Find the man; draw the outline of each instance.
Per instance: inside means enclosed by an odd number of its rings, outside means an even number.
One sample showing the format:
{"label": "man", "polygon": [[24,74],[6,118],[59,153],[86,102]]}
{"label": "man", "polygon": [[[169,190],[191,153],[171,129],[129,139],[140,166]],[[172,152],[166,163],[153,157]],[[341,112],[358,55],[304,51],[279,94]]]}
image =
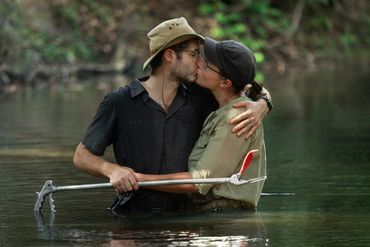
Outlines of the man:
{"label": "man", "polygon": [[[240,175],[242,179],[250,179],[266,177],[266,159],[263,126],[259,127],[255,134],[246,140],[238,137],[230,132],[230,125],[228,119],[244,111],[231,106],[236,102],[246,101],[250,99],[256,100],[262,89],[254,80],[256,73],[256,62],[252,51],[241,43],[232,40],[216,41],[206,37],[203,45],[204,51],[197,61],[197,84],[210,90],[218,102],[219,109],[211,113],[205,121],[199,138],[193,148],[188,161],[188,172],[164,174],[135,174],[140,181],[149,181],[179,179],[197,179],[229,177],[238,173],[248,152],[259,150],[248,167],[248,171]],[[190,192],[192,201],[192,208],[199,210],[215,210],[227,208],[240,208],[250,210],[256,209],[263,187],[264,181],[262,180],[256,183],[240,185],[234,185],[229,183],[215,184],[186,184],[148,187],[151,189],[176,193]],[[248,98],[241,94],[247,85],[254,89],[248,92]]]}
{"label": "man", "polygon": [[[204,39],[188,25],[186,19],[182,17],[163,22],[148,33],[151,56],[144,64],[144,70],[149,64],[153,70],[149,77],[136,80],[126,86],[108,94],[101,103],[92,123],[89,127],[83,140],[78,146],[73,161],[78,168],[95,176],[107,177],[118,193],[136,190],[131,199],[123,206],[123,211],[138,211],[179,210],[185,205],[186,195],[138,189],[137,180],[132,169],[140,173],[161,174],[187,171],[187,160],[194,144],[199,136],[204,121],[208,114],[217,108],[217,103],[211,93],[193,83],[187,83],[196,80],[196,61],[199,54],[200,41]],[[246,130],[250,130],[251,126],[244,126],[249,122],[257,126],[262,117],[253,117],[239,123],[237,130],[242,133]],[[103,159],[105,149],[112,143],[117,164]],[[261,100],[251,105],[259,109],[258,114],[265,115],[268,111],[265,100]],[[233,120],[245,119],[245,114]]]}

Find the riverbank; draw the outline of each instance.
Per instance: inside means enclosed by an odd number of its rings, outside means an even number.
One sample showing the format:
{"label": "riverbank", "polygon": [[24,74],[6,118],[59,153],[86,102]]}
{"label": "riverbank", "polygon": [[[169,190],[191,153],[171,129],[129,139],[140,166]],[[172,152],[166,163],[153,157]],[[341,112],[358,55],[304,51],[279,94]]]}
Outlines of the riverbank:
{"label": "riverbank", "polygon": [[[101,76],[118,76],[123,75],[130,79],[138,78],[146,75],[141,69],[141,64],[137,63],[129,68],[125,67],[120,64],[105,64],[87,63],[85,64],[70,64],[48,65],[44,64],[34,65],[31,72],[27,72],[11,68],[0,68],[0,93],[12,93],[24,87],[33,87],[41,84],[48,85],[54,85],[56,84],[65,85],[91,78],[95,78]],[[297,70],[316,71],[324,68],[328,70],[333,70],[338,68],[365,71],[370,65],[370,57],[366,52],[362,52],[362,54],[355,57],[337,57],[333,58],[325,57],[320,59],[310,60],[302,58],[298,60],[291,60],[293,59],[274,61],[267,61],[259,65],[259,80],[263,83],[266,81],[265,76],[271,73],[283,76],[293,70]]]}
{"label": "riverbank", "polygon": [[349,63],[368,64],[370,59],[370,32],[368,28],[370,5],[367,1],[309,1],[305,0],[277,2],[273,4],[268,1],[236,1],[231,3],[215,0],[205,2],[191,1],[149,1],[139,0],[134,2],[116,1],[103,2],[70,0],[62,1],[42,2],[35,0],[22,0],[18,1],[4,0],[0,8],[0,91],[7,91],[7,89],[35,85],[39,83],[68,83],[73,78],[81,78],[107,74],[124,74],[131,78],[138,77],[143,74],[141,67],[148,55],[147,32],[157,24],[166,19],[184,16],[198,33],[218,39],[234,39],[242,42],[252,49],[258,62],[260,71],[276,70],[281,74],[297,66],[307,69],[316,69],[322,66],[332,66]]}

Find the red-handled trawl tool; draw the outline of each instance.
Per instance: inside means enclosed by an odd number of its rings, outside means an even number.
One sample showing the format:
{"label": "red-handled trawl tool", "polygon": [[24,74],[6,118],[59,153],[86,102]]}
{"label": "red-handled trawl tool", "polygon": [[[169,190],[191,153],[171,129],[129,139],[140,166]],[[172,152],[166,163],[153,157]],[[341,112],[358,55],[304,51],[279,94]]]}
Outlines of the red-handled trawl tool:
{"label": "red-handled trawl tool", "polygon": [[[159,186],[164,185],[191,184],[213,184],[230,183],[236,185],[249,184],[254,183],[265,180],[266,176],[245,180],[240,178],[241,174],[243,174],[252,161],[254,154],[259,150],[251,150],[246,156],[243,163],[239,173],[234,174],[230,177],[224,178],[211,178],[189,179],[164,180],[152,181],[146,181],[138,182],[139,187]],[[52,198],[52,193],[60,191],[73,190],[89,189],[98,188],[103,188],[112,187],[111,183],[85,184],[81,185],[59,186],[55,186],[52,180],[47,180],[42,188],[40,192],[37,192],[38,197],[34,207],[34,212],[41,212],[46,196],[49,196],[49,205],[52,212],[55,212],[54,200]]]}

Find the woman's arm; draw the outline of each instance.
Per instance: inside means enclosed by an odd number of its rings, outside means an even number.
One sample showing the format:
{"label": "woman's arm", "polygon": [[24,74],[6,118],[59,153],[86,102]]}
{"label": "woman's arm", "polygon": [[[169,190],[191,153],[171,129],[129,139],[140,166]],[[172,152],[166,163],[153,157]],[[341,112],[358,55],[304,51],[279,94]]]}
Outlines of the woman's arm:
{"label": "woman's arm", "polygon": [[[149,174],[135,173],[135,177],[140,181],[153,181],[164,180],[185,179],[190,179],[192,178],[189,172],[179,172],[181,173],[163,174],[159,175],[153,174]],[[197,192],[198,192],[194,184],[181,184],[179,185],[170,185],[158,186],[154,186],[146,187],[149,189],[160,191],[175,193]]]}

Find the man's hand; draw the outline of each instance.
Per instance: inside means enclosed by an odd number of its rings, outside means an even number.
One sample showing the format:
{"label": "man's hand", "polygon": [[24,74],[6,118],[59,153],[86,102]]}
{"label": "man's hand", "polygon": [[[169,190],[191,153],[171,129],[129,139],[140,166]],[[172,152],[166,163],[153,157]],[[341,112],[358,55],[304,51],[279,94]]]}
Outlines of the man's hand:
{"label": "man's hand", "polygon": [[131,168],[127,167],[116,166],[112,171],[110,175],[109,176],[110,182],[115,189],[118,193],[121,193],[134,190],[138,190],[139,189],[136,177],[135,176],[134,172]]}
{"label": "man's hand", "polygon": [[81,143],[77,146],[73,161],[76,167],[92,175],[99,177],[109,178],[110,182],[117,192],[120,193],[133,190],[139,190],[138,186],[137,179],[134,174],[134,171],[130,168],[121,166],[115,163],[110,162],[106,160],[102,157],[96,155],[92,153],[86,148],[84,144]]}
{"label": "man's hand", "polygon": [[245,107],[246,109],[245,111],[232,119],[231,119],[230,123],[234,125],[232,132],[237,134],[237,136],[241,136],[241,135],[245,134],[245,138],[248,139],[252,135],[253,135],[257,128],[261,125],[264,118],[267,114],[269,110],[266,103],[263,99],[256,101],[247,101],[239,102],[233,105],[236,108]]}

